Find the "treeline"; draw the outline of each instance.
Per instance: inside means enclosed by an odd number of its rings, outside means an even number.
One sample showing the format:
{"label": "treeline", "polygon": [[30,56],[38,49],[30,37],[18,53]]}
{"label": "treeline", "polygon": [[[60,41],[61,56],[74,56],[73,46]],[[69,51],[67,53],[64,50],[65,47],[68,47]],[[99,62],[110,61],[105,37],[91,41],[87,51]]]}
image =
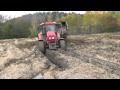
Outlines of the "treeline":
{"label": "treeline", "polygon": [[83,15],[79,15],[74,13],[61,18],[62,20],[66,20],[69,24],[70,34],[79,34],[88,33],[86,34],[97,33],[112,32],[120,31],[120,12],[118,11],[97,11],[91,12],[93,11],[88,11]]}
{"label": "treeline", "polygon": [[58,18],[65,17],[67,14],[63,12],[59,13],[60,12],[55,12],[49,13],[51,12],[43,13],[39,12],[41,13],[30,14],[24,15],[20,17],[15,18],[6,20],[6,17],[5,17],[1,15],[0,16],[0,39],[4,39],[15,38],[22,38],[33,37],[37,36],[38,33],[37,28],[38,24],[42,23],[46,21],[56,21]]}
{"label": "treeline", "polygon": [[69,13],[59,12],[55,11],[57,12],[53,12],[41,13],[41,12],[33,14],[30,14],[15,18],[11,19],[9,19],[1,15],[0,16],[0,39],[18,38],[22,38],[33,37],[37,36],[38,33],[37,28],[38,24],[39,24],[45,21],[58,21],[56,22],[63,21],[67,21],[69,25],[69,34],[74,34],[74,35],[78,34],[82,34],[87,33],[87,34],[92,33],[96,33],[113,32],[120,31],[120,12],[118,11],[97,11],[91,12],[93,11],[88,11],[84,14]]}

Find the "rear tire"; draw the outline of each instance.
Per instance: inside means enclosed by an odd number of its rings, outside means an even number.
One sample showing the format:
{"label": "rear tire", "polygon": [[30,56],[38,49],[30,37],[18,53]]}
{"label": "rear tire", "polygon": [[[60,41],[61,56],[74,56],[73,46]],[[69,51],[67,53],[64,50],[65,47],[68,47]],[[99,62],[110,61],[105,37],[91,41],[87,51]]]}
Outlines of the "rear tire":
{"label": "rear tire", "polygon": [[43,41],[39,41],[39,49],[44,55],[46,52],[46,50],[44,46],[44,42]]}
{"label": "rear tire", "polygon": [[60,45],[61,49],[66,50],[66,44],[65,40],[60,40]]}

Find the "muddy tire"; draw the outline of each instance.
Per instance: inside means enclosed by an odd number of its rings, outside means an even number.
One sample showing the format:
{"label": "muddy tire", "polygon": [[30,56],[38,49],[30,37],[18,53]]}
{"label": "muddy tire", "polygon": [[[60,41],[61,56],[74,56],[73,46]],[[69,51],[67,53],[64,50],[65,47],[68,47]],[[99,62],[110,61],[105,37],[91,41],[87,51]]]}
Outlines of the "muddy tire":
{"label": "muddy tire", "polygon": [[66,50],[66,44],[65,40],[60,40],[60,45],[61,49]]}
{"label": "muddy tire", "polygon": [[39,50],[44,54],[45,54],[46,50],[44,46],[44,42],[43,41],[39,41]]}

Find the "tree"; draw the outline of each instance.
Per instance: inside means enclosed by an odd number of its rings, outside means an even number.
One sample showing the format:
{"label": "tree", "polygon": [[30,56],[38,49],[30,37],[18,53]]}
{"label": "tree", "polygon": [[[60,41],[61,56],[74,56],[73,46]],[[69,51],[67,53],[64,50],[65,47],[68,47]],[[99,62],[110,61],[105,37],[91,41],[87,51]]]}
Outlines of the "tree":
{"label": "tree", "polygon": [[34,15],[31,22],[31,27],[28,29],[30,29],[30,33],[31,33],[30,37],[36,37],[37,35],[37,24],[36,15]]}
{"label": "tree", "polygon": [[114,11],[114,15],[117,20],[119,28],[118,29],[120,32],[120,11]]}

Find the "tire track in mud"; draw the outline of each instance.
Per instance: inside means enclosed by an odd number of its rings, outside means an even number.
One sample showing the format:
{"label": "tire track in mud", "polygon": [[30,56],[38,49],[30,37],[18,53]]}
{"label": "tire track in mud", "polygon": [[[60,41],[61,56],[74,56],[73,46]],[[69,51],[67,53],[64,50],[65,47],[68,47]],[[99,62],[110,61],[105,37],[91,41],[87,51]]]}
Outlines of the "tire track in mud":
{"label": "tire track in mud", "polygon": [[108,72],[112,73],[110,74],[115,74],[120,76],[120,65],[116,63],[111,62],[104,60],[96,58],[83,54],[82,53],[82,52],[79,53],[74,50],[70,50],[70,48],[68,51],[60,50],[57,51],[60,53],[65,54],[69,56],[74,56],[72,57],[80,58],[78,59],[86,63],[90,63],[104,69]]}
{"label": "tire track in mud", "polygon": [[[106,68],[101,68],[99,65],[95,64],[92,63],[87,60],[91,57],[86,56],[86,57],[85,59],[84,57],[85,55],[82,54],[82,56],[78,54],[74,53],[75,52],[69,49],[66,51],[65,51],[61,49],[57,49],[56,51],[52,50],[47,50],[45,55],[51,63],[55,64],[56,68],[57,67],[54,71],[55,71],[55,76],[54,74],[55,79],[63,78],[117,78],[115,77],[120,78],[120,76],[118,76],[120,74],[116,74],[118,73],[107,71],[111,69],[108,68],[108,70],[104,69]],[[90,70],[90,71],[88,70],[89,68]],[[73,74],[74,72],[75,74],[75,75]],[[83,70],[85,69],[86,71]],[[96,74],[99,73],[101,74]],[[76,73],[77,71],[77,75]],[[114,76],[115,74],[116,76]],[[86,66],[88,67],[85,67]],[[77,70],[78,69],[80,70]],[[112,76],[113,74],[113,77]]]}
{"label": "tire track in mud", "polygon": [[63,57],[59,55],[61,54],[56,50],[57,51],[52,50],[48,50],[47,48],[45,56],[51,61],[51,63],[55,64],[58,68],[63,69],[63,70],[69,67],[67,63],[69,62]]}

